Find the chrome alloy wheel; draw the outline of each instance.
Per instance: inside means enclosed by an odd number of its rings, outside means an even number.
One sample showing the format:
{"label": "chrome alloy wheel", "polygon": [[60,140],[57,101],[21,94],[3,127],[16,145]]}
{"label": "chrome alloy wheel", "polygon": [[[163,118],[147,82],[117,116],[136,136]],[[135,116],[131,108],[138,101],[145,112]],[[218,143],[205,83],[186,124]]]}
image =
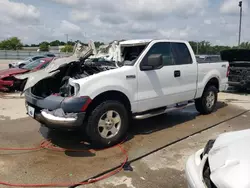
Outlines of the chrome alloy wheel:
{"label": "chrome alloy wheel", "polygon": [[214,92],[210,91],[208,94],[208,96],[206,98],[206,104],[207,108],[212,108],[214,104],[215,100],[215,96]]}
{"label": "chrome alloy wheel", "polygon": [[110,111],[105,112],[101,117],[98,123],[98,131],[102,138],[108,139],[112,138],[117,135],[121,127],[121,120],[120,116],[117,112],[113,110],[108,110]]}

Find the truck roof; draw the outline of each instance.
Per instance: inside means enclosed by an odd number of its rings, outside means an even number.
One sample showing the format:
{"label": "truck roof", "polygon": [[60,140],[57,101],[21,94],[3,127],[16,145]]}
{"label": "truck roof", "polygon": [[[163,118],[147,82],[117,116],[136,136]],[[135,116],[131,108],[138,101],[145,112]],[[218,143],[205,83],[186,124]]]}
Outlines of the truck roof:
{"label": "truck roof", "polygon": [[120,42],[120,44],[125,46],[126,45],[133,45],[146,44],[151,42],[152,41],[157,41],[162,42],[160,41],[164,42],[162,41],[167,42],[182,42],[184,43],[188,41],[178,40],[162,39],[134,39],[132,40],[127,40]]}
{"label": "truck roof", "polygon": [[135,45],[149,43],[153,40],[151,39],[137,39],[133,40],[126,40],[119,43],[122,45]]}

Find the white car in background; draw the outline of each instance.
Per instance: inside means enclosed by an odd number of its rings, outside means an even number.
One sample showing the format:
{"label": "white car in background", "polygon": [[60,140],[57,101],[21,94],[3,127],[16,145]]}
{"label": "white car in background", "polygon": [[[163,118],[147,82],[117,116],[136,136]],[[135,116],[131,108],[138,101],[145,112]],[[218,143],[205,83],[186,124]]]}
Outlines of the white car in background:
{"label": "white car in background", "polygon": [[185,170],[189,188],[250,188],[250,152],[249,148],[250,138],[250,129],[245,130],[225,133],[221,134],[217,139],[213,140],[209,140],[205,148],[198,151],[190,157],[187,161]]}
{"label": "white car in background", "polygon": [[26,58],[26,59],[15,62],[9,64],[9,68],[20,68],[27,64],[36,60],[48,57],[55,57],[55,55],[50,53],[47,54],[34,56]]}

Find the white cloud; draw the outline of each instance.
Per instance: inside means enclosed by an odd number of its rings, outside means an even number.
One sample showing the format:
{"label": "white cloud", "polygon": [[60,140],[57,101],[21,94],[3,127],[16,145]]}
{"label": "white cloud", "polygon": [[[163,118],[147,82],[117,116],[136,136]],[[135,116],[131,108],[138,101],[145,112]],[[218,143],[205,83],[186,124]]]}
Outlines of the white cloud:
{"label": "white cloud", "polygon": [[170,38],[179,39],[187,39],[192,35],[196,34],[197,32],[196,30],[190,27],[188,27],[181,29],[177,28],[173,28],[168,30],[159,30],[159,34],[160,33],[162,37]]}
{"label": "white cloud", "polygon": [[1,20],[4,17],[10,21],[29,21],[38,20],[40,16],[40,12],[39,11],[35,6],[31,5],[27,5],[23,3],[12,2],[8,0],[0,0],[0,10]]}
{"label": "white cloud", "polygon": [[[199,41],[200,40],[207,40],[215,44],[237,44],[237,37],[239,20],[238,16],[231,16],[239,13],[238,0],[222,0],[215,3],[215,0],[159,0],[155,1],[149,0],[54,0],[44,0],[42,5],[40,1],[28,0],[30,4],[20,2],[27,2],[27,0],[0,0],[0,23],[1,27],[0,34],[0,39],[12,36],[18,36],[26,43],[35,43],[47,40],[66,40],[65,34],[69,34],[69,39],[76,40],[86,40],[90,39],[108,42],[117,39],[148,38],[170,38]],[[247,17],[244,15],[242,25],[242,41],[250,40],[249,31],[250,33],[250,22],[247,22]],[[249,0],[243,0],[243,8],[246,15],[248,8]]]}
{"label": "white cloud", "polygon": [[128,10],[130,10],[135,13],[145,13],[145,12],[157,14],[158,13],[162,13],[166,14],[171,13],[183,14],[186,15],[195,14],[200,11],[206,6],[207,2],[207,0],[184,0],[186,1],[180,0],[174,0],[176,1],[170,0],[160,0],[156,1],[148,0],[137,0],[139,1],[125,0],[125,6],[126,4]]}
{"label": "white cloud", "polygon": [[72,10],[69,15],[70,15],[71,20],[76,21],[88,21],[91,17],[90,13],[88,12],[77,10]]}
{"label": "white cloud", "polygon": [[[240,7],[239,6],[239,0],[223,0],[225,1],[221,4],[220,9],[220,11],[222,14],[235,15],[239,14]],[[247,13],[248,9],[248,0],[244,0],[246,1],[243,1],[243,12],[246,13]]]}
{"label": "white cloud", "polygon": [[75,35],[77,35],[83,33],[82,29],[78,26],[66,20],[62,20],[61,22],[59,31],[64,34]]}
{"label": "white cloud", "polygon": [[210,25],[211,23],[212,25],[212,21],[210,19],[206,19],[205,21],[204,19],[204,24]]}
{"label": "white cloud", "polygon": [[77,5],[77,4],[82,2],[85,0],[51,0],[57,3],[60,3],[70,5]]}
{"label": "white cloud", "polygon": [[[114,19],[119,19],[119,17],[124,16],[123,20],[127,19],[140,20],[153,20],[161,18],[166,18],[175,15],[184,17],[192,15],[203,14],[206,6],[208,5],[208,0],[174,0],[176,1],[170,0],[157,0],[156,2],[151,0],[125,0],[117,2],[117,0],[104,0],[106,1],[98,0],[86,0],[74,5],[77,10],[73,10],[70,14],[72,20],[76,21],[86,21],[86,15],[95,15],[103,17],[106,14],[112,14],[112,16],[107,17],[114,23]],[[63,0],[53,0],[58,1],[63,2]],[[68,4],[66,0],[64,3]]]}

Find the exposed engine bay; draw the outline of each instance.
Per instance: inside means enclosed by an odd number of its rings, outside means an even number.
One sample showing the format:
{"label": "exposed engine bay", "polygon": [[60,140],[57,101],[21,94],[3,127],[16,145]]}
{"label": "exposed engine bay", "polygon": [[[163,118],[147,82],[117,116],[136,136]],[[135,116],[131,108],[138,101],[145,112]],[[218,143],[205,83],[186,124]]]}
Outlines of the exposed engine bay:
{"label": "exposed engine bay", "polygon": [[55,95],[59,95],[63,97],[68,97],[73,95],[74,93],[74,87],[72,87],[69,83],[69,78],[78,79],[80,79],[100,72],[112,69],[117,68],[114,64],[109,65],[105,62],[102,64],[101,62],[97,63],[93,62],[80,61],[78,62],[72,62],[69,64],[67,64],[59,69],[60,71],[56,74],[52,76],[42,80],[39,82],[33,87],[32,88],[31,92],[35,95],[43,98],[53,94]]}
{"label": "exposed engine bay", "polygon": [[221,52],[222,61],[223,60],[229,61],[230,67],[228,81],[229,79],[229,85],[237,87],[241,89],[250,89],[250,50],[244,49],[235,49],[231,50],[226,50]]}
{"label": "exposed engine bay", "polygon": [[44,98],[51,95],[56,95],[64,97],[69,97],[75,95],[74,87],[69,84],[70,77],[75,80],[84,78],[89,76],[95,74],[112,69],[118,68],[124,65],[129,62],[133,63],[145,48],[148,44],[136,44],[117,48],[119,56],[121,61],[114,61],[112,57],[110,60],[102,58],[103,57],[96,56],[96,50],[93,42],[90,42],[88,47],[82,47],[81,45],[77,45],[75,51],[73,55],[69,57],[60,58],[56,59],[46,68],[33,74],[22,76],[16,77],[19,79],[27,79],[24,91],[30,88],[33,95]]}
{"label": "exposed engine bay", "polygon": [[244,84],[250,83],[250,62],[234,62],[230,63],[230,68],[229,81],[236,82],[240,82],[242,86],[243,85],[246,85]]}

